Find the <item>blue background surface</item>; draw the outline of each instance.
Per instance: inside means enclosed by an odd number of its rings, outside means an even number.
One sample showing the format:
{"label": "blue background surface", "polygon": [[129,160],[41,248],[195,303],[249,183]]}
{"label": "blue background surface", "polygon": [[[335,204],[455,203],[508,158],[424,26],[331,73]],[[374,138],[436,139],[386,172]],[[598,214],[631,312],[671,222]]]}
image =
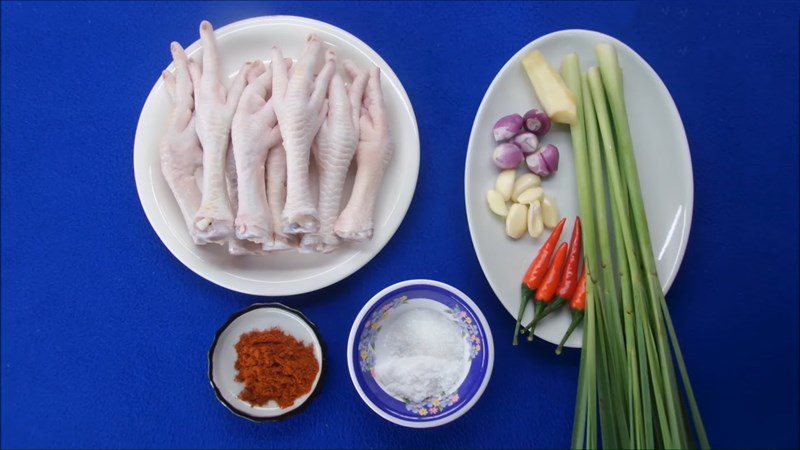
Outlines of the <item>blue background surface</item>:
{"label": "blue background surface", "polygon": [[[359,447],[419,446],[563,447],[569,444],[578,366],[578,351],[557,358],[543,341],[513,349],[508,343],[513,321],[490,290],[471,247],[463,203],[463,167],[471,123],[486,88],[503,63],[526,43],[548,32],[566,28],[592,28],[619,37],[647,59],[669,87],[687,127],[695,173],[695,211],[688,252],[668,299],[712,444],[718,447],[798,447],[798,5],[750,2],[746,4],[526,3],[245,3],[38,3],[2,2],[2,446]],[[289,13],[323,20],[350,31],[378,51],[401,78],[415,108],[421,136],[421,172],[414,201],[403,224],[386,248],[357,274],[320,292],[280,300],[303,311],[318,325],[327,344],[329,367],[321,394],[305,412],[281,423],[253,424],[232,415],[217,402],[206,378],[206,353],[215,330],[231,313],[262,299],[220,289],[193,274],[168,253],[147,222],[137,198],[132,169],[133,136],[141,106],[160,72],[169,62],[168,43],[174,39],[186,44],[195,41],[198,23],[205,18],[220,26],[245,17]],[[389,283],[419,277],[438,279],[461,288],[480,305],[496,335],[495,374],[482,399],[461,419],[441,429],[415,431],[394,426],[371,412],[358,397],[349,380],[344,353],[349,326],[366,299]]]}

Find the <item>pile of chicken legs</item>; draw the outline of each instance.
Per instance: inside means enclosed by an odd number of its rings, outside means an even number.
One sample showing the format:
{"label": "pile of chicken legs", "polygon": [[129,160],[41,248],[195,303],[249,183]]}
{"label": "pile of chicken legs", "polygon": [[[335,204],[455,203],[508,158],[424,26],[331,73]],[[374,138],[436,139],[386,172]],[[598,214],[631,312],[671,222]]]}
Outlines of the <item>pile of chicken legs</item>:
{"label": "pile of chicken legs", "polygon": [[[167,131],[160,144],[161,170],[178,204],[191,237],[196,244],[226,244],[233,255],[257,254],[292,249],[302,252],[331,252],[344,240],[360,241],[372,238],[373,211],[383,175],[393,152],[382,95],[379,69],[362,70],[349,60],[339,62],[333,49],[325,50],[317,35],[309,35],[297,63],[285,58],[280,49],[273,46],[269,65],[259,61],[245,62],[228,89],[221,82],[219,54],[213,27],[205,20],[200,25],[202,64],[190,59],[177,41],[170,44],[175,70],[162,73],[172,106]],[[345,181],[352,159],[357,167],[352,193],[344,209],[340,208]],[[312,152],[318,173],[318,195],[315,205],[309,169]]]}

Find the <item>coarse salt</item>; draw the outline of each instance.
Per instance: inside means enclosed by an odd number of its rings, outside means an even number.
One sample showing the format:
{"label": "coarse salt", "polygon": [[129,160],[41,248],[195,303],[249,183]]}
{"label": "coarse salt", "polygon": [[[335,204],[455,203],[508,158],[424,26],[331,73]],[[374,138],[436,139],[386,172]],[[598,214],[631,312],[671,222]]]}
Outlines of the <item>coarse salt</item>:
{"label": "coarse salt", "polygon": [[375,378],[385,391],[396,397],[414,402],[418,402],[437,395],[450,394],[461,380],[469,365],[467,344],[458,326],[442,312],[426,308],[414,308],[406,311],[398,311],[396,317],[384,325],[376,338],[375,351]]}

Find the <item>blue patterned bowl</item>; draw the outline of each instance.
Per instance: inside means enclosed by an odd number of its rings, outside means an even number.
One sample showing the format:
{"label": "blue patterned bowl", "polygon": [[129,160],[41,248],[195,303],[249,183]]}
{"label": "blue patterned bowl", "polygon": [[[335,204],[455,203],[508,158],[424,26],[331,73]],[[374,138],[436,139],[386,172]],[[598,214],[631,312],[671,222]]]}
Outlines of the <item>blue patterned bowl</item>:
{"label": "blue patterned bowl", "polygon": [[[360,396],[371,409],[383,418],[400,425],[415,428],[425,428],[438,426],[451,422],[465,413],[475,404],[483,392],[490,378],[494,360],[492,335],[484,316],[474,302],[459,290],[440,282],[429,280],[408,280],[385,288],[368,301],[354,321],[349,337],[347,358],[351,379]],[[374,357],[373,351],[375,338],[380,332],[382,324],[396,311],[401,311],[411,307],[421,307],[442,311],[456,323],[469,345],[470,355],[469,367],[461,382],[453,391],[418,402],[402,400],[387,393],[373,377]]]}

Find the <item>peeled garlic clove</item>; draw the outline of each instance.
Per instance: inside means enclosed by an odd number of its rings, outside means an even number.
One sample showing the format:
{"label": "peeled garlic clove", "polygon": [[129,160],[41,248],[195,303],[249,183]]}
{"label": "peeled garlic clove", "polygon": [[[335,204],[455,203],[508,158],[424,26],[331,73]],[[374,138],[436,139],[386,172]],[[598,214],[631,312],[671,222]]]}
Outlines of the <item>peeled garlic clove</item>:
{"label": "peeled garlic clove", "polygon": [[511,198],[513,201],[517,201],[519,195],[528,189],[540,186],[541,182],[540,177],[532,173],[526,173],[516,179],[513,190]]}
{"label": "peeled garlic clove", "polygon": [[486,197],[491,211],[500,216],[504,217],[508,215],[508,209],[502,195],[495,190],[489,190]]}
{"label": "peeled garlic clove", "polygon": [[526,222],[528,210],[528,206],[517,203],[514,203],[509,210],[506,220],[506,232],[508,236],[514,239],[519,239],[524,235],[527,229],[527,224]]}
{"label": "peeled garlic clove", "polygon": [[517,199],[517,203],[528,204],[532,204],[534,201],[541,200],[544,194],[543,188],[539,187],[535,187],[526,190],[520,194]]}
{"label": "peeled garlic clove", "polygon": [[529,208],[527,220],[528,233],[534,238],[541,236],[544,228],[541,204],[539,200],[536,200],[531,203]]}
{"label": "peeled garlic clove", "polygon": [[500,193],[504,201],[508,201],[511,197],[513,190],[516,177],[516,169],[509,169],[501,172],[497,178],[495,185],[495,190]]}
{"label": "peeled garlic clove", "polygon": [[559,220],[559,214],[555,200],[549,196],[544,196],[542,203],[542,213],[544,225],[549,229],[554,228],[557,224]]}

